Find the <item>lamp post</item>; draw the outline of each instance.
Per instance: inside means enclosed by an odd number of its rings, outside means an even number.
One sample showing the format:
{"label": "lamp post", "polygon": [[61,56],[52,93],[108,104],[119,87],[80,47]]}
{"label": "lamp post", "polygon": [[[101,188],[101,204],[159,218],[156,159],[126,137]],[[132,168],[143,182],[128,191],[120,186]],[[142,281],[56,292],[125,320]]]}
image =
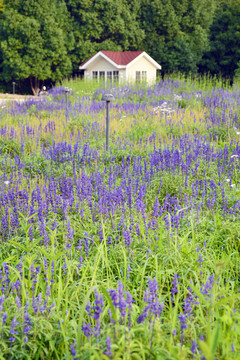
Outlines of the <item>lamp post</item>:
{"label": "lamp post", "polygon": [[112,94],[106,94],[102,96],[102,101],[106,101],[106,151],[108,151],[109,147],[109,137],[110,119],[110,102],[116,99],[114,97]]}
{"label": "lamp post", "polygon": [[13,88],[13,94],[15,94],[15,88],[16,82],[12,82]]}
{"label": "lamp post", "polygon": [[66,105],[68,109],[68,94],[70,93],[71,89],[69,87],[65,87],[64,90],[66,98]]}

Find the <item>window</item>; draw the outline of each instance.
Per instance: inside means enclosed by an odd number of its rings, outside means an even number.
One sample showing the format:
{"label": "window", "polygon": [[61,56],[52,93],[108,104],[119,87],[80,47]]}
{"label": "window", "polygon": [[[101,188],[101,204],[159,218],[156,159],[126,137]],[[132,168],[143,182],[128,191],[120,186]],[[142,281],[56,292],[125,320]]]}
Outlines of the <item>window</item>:
{"label": "window", "polygon": [[145,82],[147,81],[147,71],[142,71],[142,81]]}
{"label": "window", "polygon": [[105,71],[100,71],[99,74],[100,80],[106,81],[105,80]]}
{"label": "window", "polygon": [[96,71],[92,71],[92,78],[94,79],[98,79],[98,72]]}
{"label": "window", "polygon": [[117,82],[119,79],[119,71],[113,71],[113,78],[114,82]]}
{"label": "window", "polygon": [[102,71],[92,71],[92,79],[98,80],[98,79],[103,81],[108,80],[106,81],[112,82],[113,79],[116,83],[119,79],[119,71],[106,71],[108,72]]}
{"label": "window", "polygon": [[147,71],[136,71],[136,82],[141,82],[139,81],[146,82],[147,80]]}
{"label": "window", "polygon": [[140,82],[141,80],[141,72],[140,71],[136,71],[136,82]]}
{"label": "window", "polygon": [[112,81],[112,71],[107,71],[107,79],[108,81]]}

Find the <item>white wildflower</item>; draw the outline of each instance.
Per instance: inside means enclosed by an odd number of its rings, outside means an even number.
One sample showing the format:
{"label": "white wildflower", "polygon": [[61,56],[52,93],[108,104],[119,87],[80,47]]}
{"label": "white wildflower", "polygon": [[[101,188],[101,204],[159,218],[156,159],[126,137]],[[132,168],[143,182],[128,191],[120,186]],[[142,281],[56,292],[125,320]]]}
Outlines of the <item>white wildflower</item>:
{"label": "white wildflower", "polygon": [[176,93],[173,98],[175,99],[173,100],[181,100],[184,98],[180,95],[176,95]]}

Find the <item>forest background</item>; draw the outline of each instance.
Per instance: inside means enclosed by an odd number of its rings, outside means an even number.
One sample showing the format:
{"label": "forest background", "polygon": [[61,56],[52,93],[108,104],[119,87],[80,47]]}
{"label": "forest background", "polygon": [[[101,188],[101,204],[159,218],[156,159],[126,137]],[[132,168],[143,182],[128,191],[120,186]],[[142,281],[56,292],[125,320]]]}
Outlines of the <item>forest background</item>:
{"label": "forest background", "polygon": [[144,50],[162,66],[161,76],[175,72],[179,72],[190,75],[207,74],[220,76],[233,82],[235,77],[240,75],[240,0],[117,0],[45,0],[0,0],[0,92],[12,91],[12,81],[16,82],[16,92],[37,94],[39,89],[44,84],[50,87],[64,78],[79,75],[78,65],[99,50],[125,51],[138,50]]}

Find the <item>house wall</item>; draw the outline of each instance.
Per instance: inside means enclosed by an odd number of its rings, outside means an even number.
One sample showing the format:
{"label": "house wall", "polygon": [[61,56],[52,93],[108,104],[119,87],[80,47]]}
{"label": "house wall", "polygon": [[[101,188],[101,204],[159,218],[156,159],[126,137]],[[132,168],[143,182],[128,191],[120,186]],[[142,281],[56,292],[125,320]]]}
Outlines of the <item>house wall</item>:
{"label": "house wall", "polygon": [[156,67],[143,56],[144,57],[142,57],[127,68],[127,80],[132,82],[136,81],[136,71],[147,71],[147,83],[154,83],[156,80]]}

